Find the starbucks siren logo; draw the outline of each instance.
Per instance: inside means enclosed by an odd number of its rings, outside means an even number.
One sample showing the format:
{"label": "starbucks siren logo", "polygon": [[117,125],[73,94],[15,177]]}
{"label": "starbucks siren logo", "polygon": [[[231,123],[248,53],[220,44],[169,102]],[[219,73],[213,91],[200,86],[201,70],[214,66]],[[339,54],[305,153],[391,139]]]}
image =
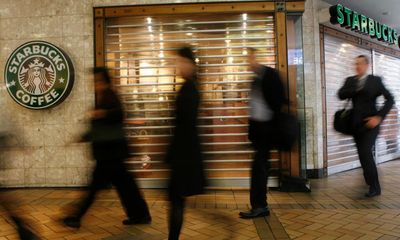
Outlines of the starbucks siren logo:
{"label": "starbucks siren logo", "polygon": [[8,91],[14,100],[21,105],[31,109],[44,109],[58,104],[64,100],[68,95],[72,88],[74,80],[74,69],[71,61],[68,56],[62,50],[51,44],[43,41],[34,41],[23,44],[12,53],[7,62],[5,72],[5,80]]}

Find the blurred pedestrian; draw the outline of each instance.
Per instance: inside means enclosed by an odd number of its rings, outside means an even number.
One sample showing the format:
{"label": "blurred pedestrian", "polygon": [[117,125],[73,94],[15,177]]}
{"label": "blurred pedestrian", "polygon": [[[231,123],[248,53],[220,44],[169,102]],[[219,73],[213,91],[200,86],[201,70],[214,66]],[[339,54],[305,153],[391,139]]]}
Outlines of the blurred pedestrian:
{"label": "blurred pedestrian", "polygon": [[123,112],[121,102],[111,87],[111,79],[106,68],[100,67],[94,68],[95,79],[96,105],[95,109],[91,115],[91,128],[88,133],[84,135],[83,140],[91,142],[93,156],[96,161],[96,165],[92,177],[87,196],[82,201],[78,209],[70,216],[63,220],[64,224],[70,227],[79,228],[81,219],[92,204],[98,191],[102,189],[110,183],[115,186],[128,218],[122,222],[125,225],[138,224],[147,224],[151,222],[151,217],[146,203],[141,194],[135,181],[126,168],[124,161],[128,156],[128,143],[123,128]]}
{"label": "blurred pedestrian", "polygon": [[[5,192],[0,192],[0,208],[3,208],[14,226],[15,225],[18,235],[21,240],[35,240],[40,239],[31,231],[30,227],[17,210],[18,208],[16,204],[18,203],[18,199],[12,198],[12,195]],[[15,137],[16,132],[18,131],[16,128],[12,127],[12,123],[11,119],[7,117],[5,112],[2,112],[0,120],[0,146],[5,146],[9,145],[10,138]],[[0,159],[0,161],[8,161],[11,159]]]}
{"label": "blurred pedestrian", "polygon": [[200,97],[197,80],[197,69],[194,55],[191,48],[187,47],[183,47],[177,51],[177,69],[184,82],[178,93],[176,100],[176,111],[175,126],[173,134],[166,158],[166,162],[170,165],[171,173],[169,185],[169,198],[170,202],[169,225],[169,240],[178,240],[180,234],[183,222],[183,217],[186,197],[203,193],[205,182],[204,171],[197,125],[199,104],[200,104]]}
{"label": "blurred pedestrian", "polygon": [[[373,153],[373,149],[380,129],[380,124],[391,109],[394,103],[393,96],[385,87],[380,77],[368,74],[369,64],[369,58],[364,55],[360,55],[355,60],[355,64],[356,76],[348,77],[338,93],[339,98],[343,100],[348,99],[352,102],[353,106],[352,113],[352,123],[353,135],[356,145],[361,165],[363,170],[365,181],[369,187],[369,191],[364,195],[367,197],[373,197],[381,194],[381,189],[379,181],[377,169]],[[377,98],[383,95],[386,100],[382,108],[378,110],[376,102]]]}
{"label": "blurred pedestrian", "polygon": [[255,49],[249,47],[248,52],[248,61],[252,70],[256,74],[251,86],[250,99],[250,109],[249,130],[248,137],[251,142],[255,152],[254,158],[252,162],[250,196],[251,210],[239,214],[241,218],[252,218],[268,216],[269,212],[267,201],[267,183],[270,166],[269,158],[272,145],[272,139],[275,137],[273,133],[274,127],[273,120],[281,111],[282,106],[285,102],[285,94],[283,85],[276,70],[270,67],[264,66],[257,62]]}

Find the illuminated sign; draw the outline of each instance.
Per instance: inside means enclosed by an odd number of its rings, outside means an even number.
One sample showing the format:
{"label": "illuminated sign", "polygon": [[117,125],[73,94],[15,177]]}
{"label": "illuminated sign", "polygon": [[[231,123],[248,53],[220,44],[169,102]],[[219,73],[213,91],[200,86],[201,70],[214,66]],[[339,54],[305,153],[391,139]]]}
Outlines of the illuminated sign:
{"label": "illuminated sign", "polygon": [[396,30],[371,18],[359,13],[344,6],[340,4],[338,4],[329,8],[331,17],[329,21],[333,24],[340,24],[340,26],[350,29],[361,34],[368,35],[373,38],[391,45],[394,44],[400,48],[399,42],[398,35]]}

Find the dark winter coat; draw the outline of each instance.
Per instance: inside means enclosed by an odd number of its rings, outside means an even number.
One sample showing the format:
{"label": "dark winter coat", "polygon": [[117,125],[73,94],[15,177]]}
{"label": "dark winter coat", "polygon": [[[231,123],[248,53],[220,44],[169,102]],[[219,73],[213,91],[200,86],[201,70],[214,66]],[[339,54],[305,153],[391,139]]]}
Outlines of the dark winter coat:
{"label": "dark winter coat", "polygon": [[176,101],[176,110],[175,126],[173,134],[166,158],[166,162],[170,165],[171,173],[169,187],[170,195],[189,196],[202,193],[205,185],[205,180],[202,156],[199,135],[197,126],[198,116],[198,112],[200,101],[200,95],[197,87],[196,80],[186,80],[181,89],[179,90]]}

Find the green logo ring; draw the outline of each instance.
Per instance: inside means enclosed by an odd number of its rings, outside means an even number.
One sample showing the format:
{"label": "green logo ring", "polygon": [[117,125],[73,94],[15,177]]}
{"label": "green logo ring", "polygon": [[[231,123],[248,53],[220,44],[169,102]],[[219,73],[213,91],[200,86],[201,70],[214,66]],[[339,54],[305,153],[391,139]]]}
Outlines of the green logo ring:
{"label": "green logo ring", "polygon": [[23,44],[13,51],[7,61],[5,68],[5,81],[8,92],[13,99],[19,104],[27,108],[36,110],[49,108],[57,105],[64,101],[71,91],[74,83],[74,68],[71,60],[67,54],[61,49],[50,43],[43,41],[32,41]]}

